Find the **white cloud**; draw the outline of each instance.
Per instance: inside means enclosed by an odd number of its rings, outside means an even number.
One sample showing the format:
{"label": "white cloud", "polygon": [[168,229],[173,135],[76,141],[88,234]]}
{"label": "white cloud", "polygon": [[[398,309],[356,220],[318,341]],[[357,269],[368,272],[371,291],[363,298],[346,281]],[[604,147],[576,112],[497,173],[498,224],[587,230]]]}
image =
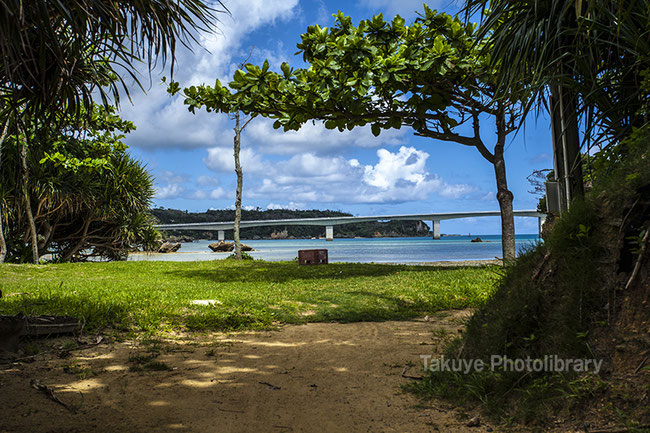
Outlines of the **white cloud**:
{"label": "white cloud", "polygon": [[374,186],[386,190],[394,187],[398,181],[403,181],[415,184],[422,183],[425,179],[425,165],[429,154],[425,152],[416,150],[412,147],[401,146],[398,153],[392,153],[385,149],[381,149],[377,151],[379,162],[374,166],[365,166],[364,181],[369,185]]}
{"label": "white cloud", "polygon": [[174,172],[170,170],[164,170],[159,172],[157,176],[157,180],[160,180],[170,184],[184,183],[188,181],[188,176],[184,174],[179,174]]}
{"label": "white cloud", "polygon": [[281,129],[273,129],[273,120],[260,118],[254,120],[244,131],[243,141],[264,150],[264,153],[290,155],[303,152],[308,152],[316,154],[334,154],[351,147],[369,148],[401,144],[405,143],[405,137],[409,132],[407,128],[398,130],[394,129],[383,131],[379,137],[373,136],[369,127],[358,127],[350,131],[327,130],[321,122],[315,123],[306,123],[299,131],[289,131],[285,132]]}
{"label": "white cloud", "polygon": [[219,179],[216,178],[211,176],[210,176],[203,175],[198,177],[196,183],[200,186],[215,186],[219,184]]}
{"label": "white cloud", "polygon": [[214,199],[219,199],[227,197],[229,194],[220,187],[212,190],[196,190],[191,193],[188,198],[199,200]]}
{"label": "white cloud", "polygon": [[272,210],[282,209],[289,210],[303,209],[305,205],[304,203],[300,203],[290,202],[289,203],[284,205],[271,202],[266,207],[267,209]]}
{"label": "white cloud", "polygon": [[[203,158],[204,164],[211,170],[218,172],[234,172],[234,157],[232,148],[222,147],[216,147],[208,149],[208,156]],[[260,155],[255,153],[251,148],[242,148],[240,151],[240,162],[243,172],[252,173],[261,171],[265,168]]]}
{"label": "white cloud", "polygon": [[169,199],[176,198],[180,196],[185,192],[185,188],[177,184],[169,184],[163,187],[156,187],[155,199]]}
{"label": "white cloud", "polygon": [[[434,194],[445,197],[459,198],[478,191],[476,187],[465,184],[449,184],[437,175],[430,175],[425,168],[429,154],[411,147],[403,147],[394,153],[382,148],[377,151],[378,161],[375,165],[362,166],[356,158],[348,160],[340,156],[333,157],[321,156],[309,153],[296,155],[288,160],[276,162],[260,162],[265,168],[265,177],[261,183],[245,189],[244,193],[250,199],[268,199],[309,203],[313,202],[368,203],[399,203],[423,199]],[[276,205],[275,200],[271,204]]]}
{"label": "white cloud", "polygon": [[[136,123],[137,130],[127,136],[126,141],[129,145],[144,148],[187,148],[208,147],[232,142],[231,127],[226,116],[200,110],[193,114],[189,113],[181,97],[169,97],[164,86],[159,83],[161,75],[169,75],[169,71],[154,71],[150,77],[144,67],[140,77],[145,87],[149,86],[146,95],[133,85],[131,89],[132,105],[124,98],[121,111],[123,117]],[[222,15],[215,33],[199,35],[202,47],[194,47],[193,52],[183,47],[178,48],[173,78],[184,87],[206,83],[212,85],[217,77],[223,82],[229,82],[239,63],[247,58],[250,48],[245,45],[249,33],[265,25],[270,25],[293,17],[299,0],[238,0],[224,2],[232,15]],[[266,50],[262,53],[280,62],[282,56]],[[277,50],[284,50],[280,43]]]}

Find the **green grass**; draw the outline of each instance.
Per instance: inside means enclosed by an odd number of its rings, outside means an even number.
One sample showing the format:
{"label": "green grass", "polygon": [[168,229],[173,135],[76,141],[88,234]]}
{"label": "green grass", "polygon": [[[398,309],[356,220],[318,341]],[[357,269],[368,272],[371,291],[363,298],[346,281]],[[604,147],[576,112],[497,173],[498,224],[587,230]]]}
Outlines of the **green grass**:
{"label": "green grass", "polygon": [[[446,309],[476,307],[482,304],[492,292],[499,268],[440,268],[421,266],[365,264],[330,264],[326,266],[300,266],[293,262],[273,262],[249,261],[241,263],[228,260],[204,262],[128,262],[34,265],[0,265],[0,287],[4,295],[0,300],[0,314],[49,314],[74,316],[84,321],[87,329],[110,327],[126,331],[173,329],[220,330],[266,328],[278,323],[300,323],[320,321],[369,321],[412,318],[423,313]],[[217,300],[217,304],[209,306],[191,305],[191,300]]]}

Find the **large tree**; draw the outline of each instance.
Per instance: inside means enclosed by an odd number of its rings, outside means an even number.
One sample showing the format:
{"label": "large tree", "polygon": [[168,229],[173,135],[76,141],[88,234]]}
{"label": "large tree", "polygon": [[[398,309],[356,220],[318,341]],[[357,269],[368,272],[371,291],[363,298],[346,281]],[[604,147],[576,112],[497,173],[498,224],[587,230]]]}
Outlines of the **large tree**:
{"label": "large tree", "polygon": [[[109,1],[105,0],[39,0],[21,1],[3,1],[0,6],[0,121],[3,129],[8,123],[13,123],[15,132],[23,135],[20,163],[22,168],[23,190],[28,182],[28,164],[30,119],[45,119],[49,123],[57,120],[61,111],[79,116],[84,111],[89,112],[93,101],[99,96],[106,106],[110,97],[118,104],[121,90],[129,93],[122,76],[126,74],[139,83],[137,67],[143,60],[150,68],[159,61],[164,64],[170,55],[173,64],[177,43],[188,44],[195,40],[198,32],[211,31],[219,11],[203,0],[150,1],[146,0]],[[24,191],[27,218],[30,223],[34,263],[38,262],[38,250],[33,215]],[[3,233],[0,229],[0,258],[3,257]],[[0,135],[0,154],[3,143]]]}
{"label": "large tree", "polygon": [[[26,182],[22,178],[20,165],[15,162],[25,147],[22,142],[28,138],[22,134],[9,134],[2,157],[4,168],[0,177],[0,199],[4,205],[0,218],[6,227],[8,260],[14,262],[26,261],[31,255],[31,233],[30,224],[34,224],[37,245],[41,254],[52,253],[57,261],[78,261],[93,255],[116,260],[122,258],[135,247],[151,248],[158,232],[153,228],[147,212],[154,192],[151,177],[142,164],[128,156],[123,140],[124,134],[134,129],[133,124],[114,115],[115,109],[95,105],[82,123],[68,117],[69,124],[57,130],[36,120],[30,123],[30,152],[24,160],[30,175]],[[28,220],[27,206],[32,209],[33,221]]]}
{"label": "large tree", "polygon": [[[246,114],[257,114],[276,119],[274,127],[294,131],[310,120],[322,120],[327,128],[343,130],[370,125],[373,133],[378,136],[383,129],[411,127],[415,134],[474,147],[494,166],[497,189],[497,197],[502,214],[503,258],[509,261],[515,257],[514,220],[512,209],[513,196],[507,185],[504,152],[507,137],[518,119],[520,103],[507,92],[497,94],[493,68],[480,50],[483,41],[477,41],[473,25],[466,25],[458,18],[434,11],[425,6],[424,13],[409,27],[400,16],[387,23],[381,14],[355,25],[350,18],[339,12],[336,16],[336,24],[330,29],[310,25],[298,46],[309,68],[293,69],[285,62],[280,73],[272,72],[267,61],[260,67],[249,64],[235,73],[233,81],[225,88],[218,80],[215,85],[184,88],[185,102],[191,111],[201,107],[226,113],[235,106]],[[480,127],[487,122],[493,123],[496,134],[488,139]],[[177,82],[169,86],[172,93],[181,90]]]}

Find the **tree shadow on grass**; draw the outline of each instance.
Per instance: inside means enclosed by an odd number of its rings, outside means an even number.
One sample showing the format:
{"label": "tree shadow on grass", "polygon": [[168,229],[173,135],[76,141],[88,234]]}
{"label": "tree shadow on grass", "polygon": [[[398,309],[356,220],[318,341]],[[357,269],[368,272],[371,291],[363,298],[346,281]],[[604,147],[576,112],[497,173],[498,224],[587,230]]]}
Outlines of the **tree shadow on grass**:
{"label": "tree shadow on grass", "polygon": [[428,266],[395,265],[377,264],[356,264],[352,263],[304,266],[292,263],[253,262],[234,266],[219,266],[211,270],[174,270],[167,273],[183,278],[195,278],[217,283],[234,282],[258,282],[281,283],[296,280],[340,280],[357,277],[386,276],[402,272],[429,272],[440,268]]}

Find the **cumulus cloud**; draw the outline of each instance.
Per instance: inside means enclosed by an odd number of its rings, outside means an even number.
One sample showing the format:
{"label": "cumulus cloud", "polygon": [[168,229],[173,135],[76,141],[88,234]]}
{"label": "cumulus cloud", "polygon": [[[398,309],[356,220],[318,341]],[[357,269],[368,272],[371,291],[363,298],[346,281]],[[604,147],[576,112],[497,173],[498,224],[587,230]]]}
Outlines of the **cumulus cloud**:
{"label": "cumulus cloud", "polygon": [[212,190],[196,190],[189,194],[188,198],[199,200],[212,199],[219,199],[227,197],[228,193],[220,187]]}
{"label": "cumulus cloud", "polygon": [[[211,170],[218,172],[234,172],[234,162],[233,149],[225,147],[215,147],[208,149],[208,156],[203,159],[204,164]],[[249,148],[242,148],[240,151],[240,163],[242,168],[245,172],[252,173],[262,171],[264,168],[264,164],[262,163],[261,156]]]}
{"label": "cumulus cloud", "polygon": [[217,178],[210,176],[203,175],[198,177],[196,181],[197,185],[202,186],[214,186],[219,185],[220,181]]}
{"label": "cumulus cloud", "polygon": [[188,176],[184,174],[179,174],[174,172],[170,170],[164,170],[160,172],[156,175],[157,180],[163,181],[170,184],[175,184],[184,183],[188,181]]}
{"label": "cumulus cloud", "polygon": [[421,200],[435,194],[445,197],[459,198],[477,192],[478,188],[465,184],[451,184],[436,175],[431,175],[426,169],[426,164],[429,154],[411,147],[402,146],[396,153],[383,148],[377,151],[378,160],[376,164],[362,166],[357,159],[347,159],[341,156],[329,157],[307,153],[294,156],[287,160],[275,162],[263,162],[266,176],[260,184],[247,188],[245,194],[248,198],[259,199],[268,198],[305,203],[315,202],[366,203],[402,203],[408,201]]}
{"label": "cumulus cloud", "polygon": [[179,197],[185,192],[185,188],[180,185],[176,184],[169,184],[162,187],[156,187],[155,198],[158,199],[171,199]]}

